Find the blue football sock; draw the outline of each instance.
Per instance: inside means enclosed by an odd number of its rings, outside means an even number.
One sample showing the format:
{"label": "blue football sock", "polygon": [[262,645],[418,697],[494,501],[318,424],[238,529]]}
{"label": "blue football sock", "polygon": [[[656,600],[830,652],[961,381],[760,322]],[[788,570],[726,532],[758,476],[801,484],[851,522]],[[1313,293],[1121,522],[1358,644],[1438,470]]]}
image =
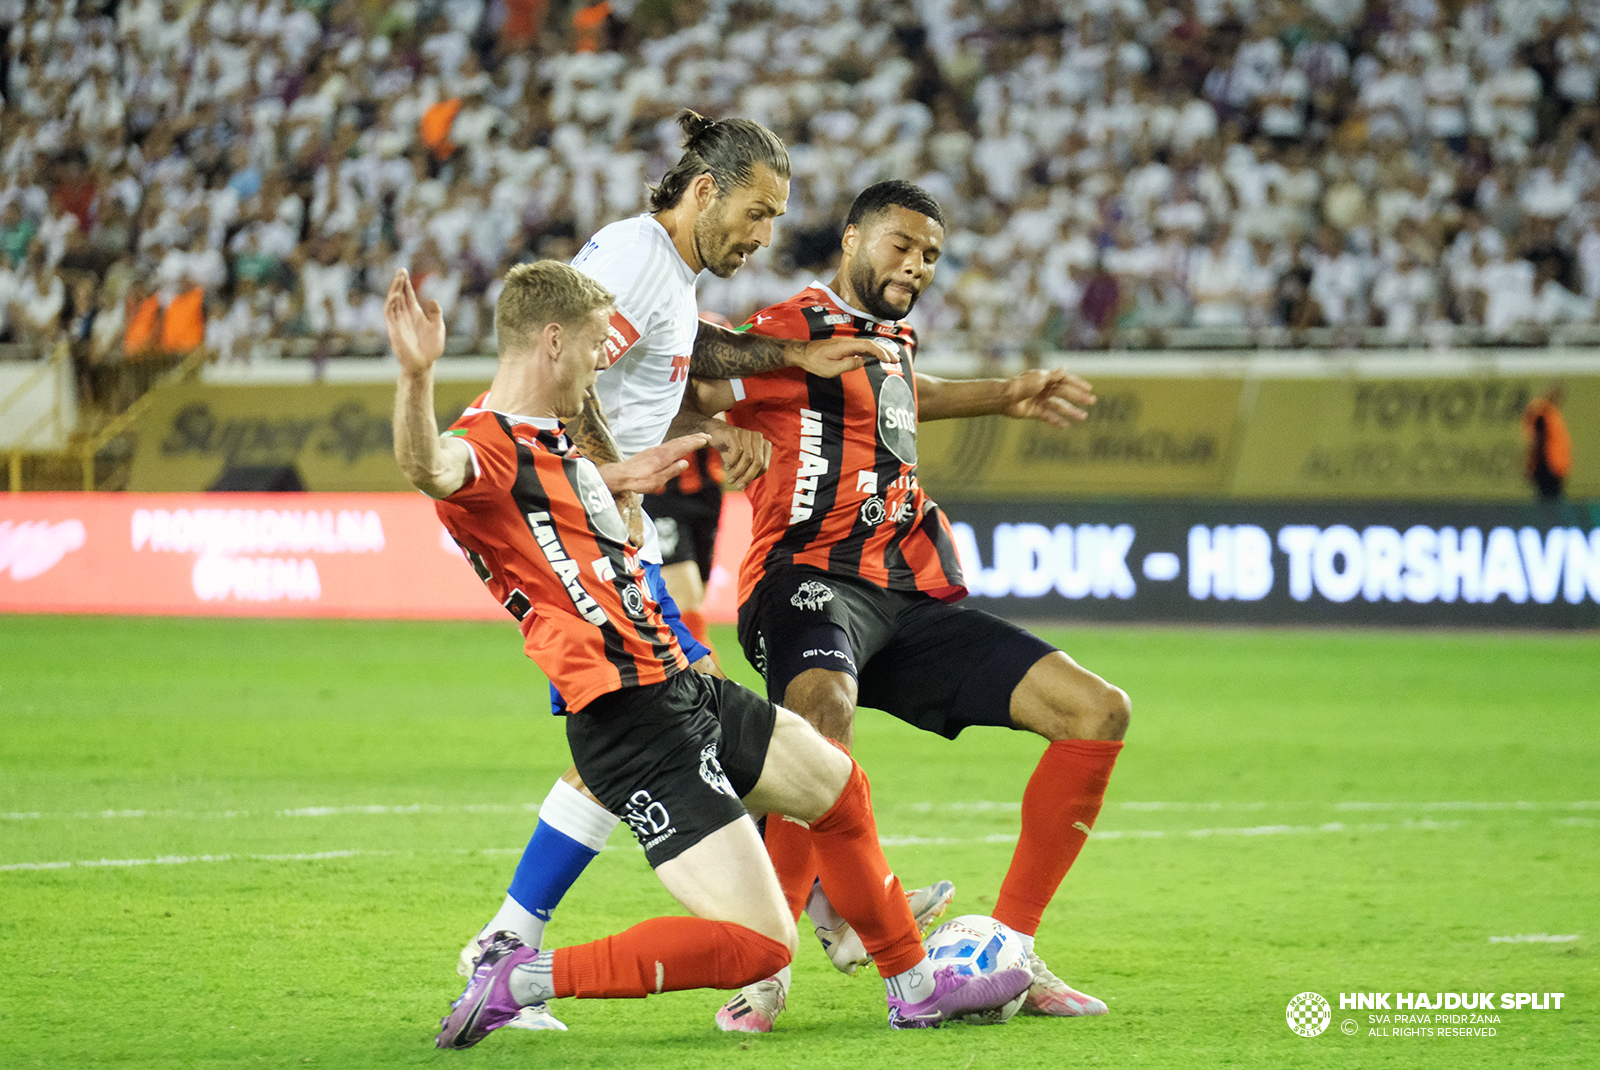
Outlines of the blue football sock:
{"label": "blue football sock", "polygon": [[552,911],[598,852],[588,847],[541,820],[530,840],[511,880],[507,893],[537,918],[547,922]]}
{"label": "blue football sock", "polygon": [[618,823],[618,818],[565,780],[557,780],[540,808],[540,821],[520,860],[508,889],[509,898],[530,913],[542,925],[599,850]]}

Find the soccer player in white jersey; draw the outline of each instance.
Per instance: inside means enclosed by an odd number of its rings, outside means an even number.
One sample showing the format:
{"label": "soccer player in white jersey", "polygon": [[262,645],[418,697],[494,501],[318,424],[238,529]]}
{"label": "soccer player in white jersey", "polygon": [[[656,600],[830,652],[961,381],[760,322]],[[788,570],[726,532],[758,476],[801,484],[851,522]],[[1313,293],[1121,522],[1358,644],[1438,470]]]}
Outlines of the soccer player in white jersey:
{"label": "soccer player in white jersey", "polygon": [[[726,279],[772,239],[775,219],[786,211],[791,163],[780,138],[759,124],[745,119],[711,120],[687,110],[678,118],[685,134],[683,156],[651,192],[650,213],[608,225],[593,236],[571,263],[617,297],[607,345],[611,365],[599,377],[579,417],[564,428],[583,454],[599,464],[621,461],[670,437],[703,431],[722,455],[728,486],[737,490],[765,470],[771,449],[761,435],[679,411],[689,374],[709,378],[743,377],[794,365],[821,376],[836,376],[862,367],[867,360],[898,360],[869,341],[845,338],[812,343],[777,340],[729,330],[699,321],[694,284],[703,269]],[[551,912],[603,844],[619,820],[588,794],[575,770],[569,770],[554,786],[540,808],[540,819],[498,912],[462,952],[457,968],[467,977],[491,934],[510,930],[527,946],[539,947]],[[694,668],[715,672],[707,652],[683,626],[660,578],[660,545],[636,495],[617,496],[657,601]],[[524,1009],[512,1026],[528,1029],[565,1029],[541,1003]]]}

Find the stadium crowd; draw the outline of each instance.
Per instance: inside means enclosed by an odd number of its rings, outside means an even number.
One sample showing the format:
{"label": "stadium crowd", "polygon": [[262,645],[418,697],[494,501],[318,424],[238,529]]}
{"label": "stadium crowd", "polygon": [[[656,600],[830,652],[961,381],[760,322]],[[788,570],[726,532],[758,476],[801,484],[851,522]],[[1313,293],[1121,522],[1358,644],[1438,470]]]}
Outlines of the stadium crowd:
{"label": "stadium crowd", "polygon": [[644,210],[648,183],[678,156],[678,108],[758,119],[790,145],[794,188],[777,247],[734,277],[703,283],[701,305],[737,318],[799,290],[836,253],[839,222],[856,191],[883,177],[910,178],[936,194],[949,220],[944,270],[916,316],[933,335],[999,349],[1095,347],[1126,327],[1251,326],[1380,328],[1397,341],[1418,341],[1440,326],[1473,325],[1495,338],[1529,325],[1600,321],[1600,4],[1590,0],[1060,0],[609,0],[586,7],[543,0],[0,0],[5,49],[0,78],[0,337],[36,345],[66,335],[86,368],[211,344],[229,361],[264,359],[284,350],[330,354],[381,348],[384,287],[400,264],[447,310],[452,337],[473,352],[489,347],[497,280],[512,262],[571,255],[599,225]]}

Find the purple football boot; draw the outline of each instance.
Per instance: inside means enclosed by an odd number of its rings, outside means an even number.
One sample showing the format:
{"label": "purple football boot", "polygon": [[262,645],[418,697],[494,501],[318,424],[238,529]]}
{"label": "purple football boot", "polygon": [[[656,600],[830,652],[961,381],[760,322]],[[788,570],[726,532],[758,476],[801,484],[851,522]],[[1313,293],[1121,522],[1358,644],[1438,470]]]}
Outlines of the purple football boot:
{"label": "purple football boot", "polygon": [[491,1032],[511,1022],[522,1008],[509,992],[509,979],[514,967],[535,961],[539,954],[538,949],[528,947],[509,932],[496,933],[485,949],[465,991],[453,1004],[450,1014],[441,1020],[442,1030],[436,1037],[436,1048],[464,1049],[475,1045]]}
{"label": "purple football boot", "polygon": [[921,1002],[910,1003],[893,996],[888,996],[890,1029],[934,1028],[951,1018],[1003,1005],[1030,987],[1033,980],[1031,970],[1021,966],[974,977],[967,977],[952,967],[942,967],[934,972],[934,992]]}

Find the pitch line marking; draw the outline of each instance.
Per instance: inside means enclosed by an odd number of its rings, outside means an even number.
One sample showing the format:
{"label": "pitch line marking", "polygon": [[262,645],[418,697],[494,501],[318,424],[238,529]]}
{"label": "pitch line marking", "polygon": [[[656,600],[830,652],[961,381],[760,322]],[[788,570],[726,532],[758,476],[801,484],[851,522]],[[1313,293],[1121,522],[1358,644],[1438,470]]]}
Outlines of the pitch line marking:
{"label": "pitch line marking", "polygon": [[[233,861],[313,861],[372,856],[458,854],[521,855],[524,848],[485,848],[473,850],[398,852],[359,849],[306,853],[258,854],[175,855],[144,859],[104,859],[0,864],[0,872],[55,870],[74,868],[114,868]],[[1095,830],[1091,835],[1092,840],[1193,839],[1230,838],[1287,835],[1421,831],[1454,831],[1465,827],[1467,822],[1423,820],[1388,823],[1349,824],[1338,822],[1302,826],[1280,825],[1172,830]],[[879,835],[882,847],[933,846],[1015,843],[1016,834],[992,834],[980,837],[940,837]],[[606,845],[602,850],[641,850],[636,843]]]}
{"label": "pitch line marking", "polygon": [[194,811],[131,809],[51,813],[37,812],[0,812],[0,820],[82,820],[138,818],[185,819],[294,818],[357,815],[448,815],[465,813],[486,814],[536,814],[540,811],[537,803],[519,804],[463,804],[445,805],[433,804],[314,806],[264,811],[236,810]]}
{"label": "pitch line marking", "polygon": [[1490,936],[1487,941],[1494,943],[1508,944],[1513,943],[1562,943],[1575,941],[1580,938],[1579,934],[1571,934],[1555,935],[1541,933],[1537,934],[1520,934],[1509,936]]}
{"label": "pitch line marking", "polygon": [[[198,811],[144,809],[108,809],[97,811],[53,812],[26,811],[0,812],[0,821],[62,820],[175,819],[185,820],[271,818],[316,818],[340,816],[395,816],[473,814],[537,814],[541,804],[411,804],[361,804],[338,806],[310,806],[262,811],[240,810]],[[1131,812],[1213,812],[1308,808],[1326,808],[1341,812],[1412,810],[1436,811],[1529,812],[1552,810],[1585,811],[1600,810],[1600,801],[1581,800],[1566,802],[1486,801],[1378,802],[1349,801],[1330,803],[1295,801],[1241,801],[1217,802],[1124,801],[1114,805]],[[899,806],[913,813],[930,813],[936,810],[967,813],[1019,812],[1021,802],[978,800],[949,802],[889,803],[884,809],[891,810]],[[1586,819],[1573,818],[1575,824]]]}

